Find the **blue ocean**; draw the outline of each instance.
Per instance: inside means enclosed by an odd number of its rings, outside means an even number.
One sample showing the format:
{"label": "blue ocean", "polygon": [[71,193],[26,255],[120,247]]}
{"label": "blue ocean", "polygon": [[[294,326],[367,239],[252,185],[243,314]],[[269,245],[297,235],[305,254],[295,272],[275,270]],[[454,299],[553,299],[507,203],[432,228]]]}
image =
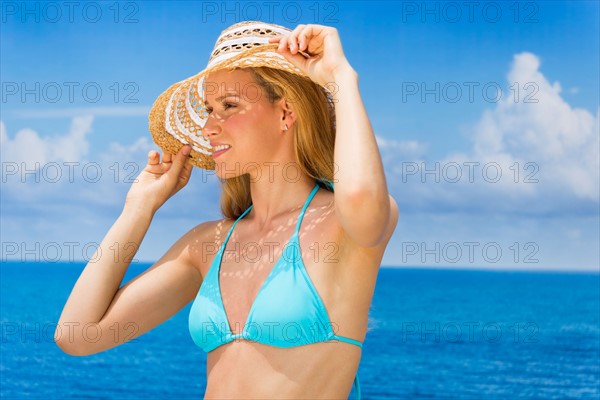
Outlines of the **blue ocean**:
{"label": "blue ocean", "polygon": [[[362,398],[371,399],[599,399],[600,393],[600,275],[596,273],[523,272],[407,268],[382,268],[379,274],[359,371]],[[191,303],[167,322],[142,336],[117,348],[90,357],[75,357],[64,354],[53,342],[55,325],[70,292],[85,264],[33,263],[3,263],[0,269],[1,285],[1,397],[9,399],[37,398],[44,399],[106,398],[123,399],[201,399],[205,388],[205,354],[195,346],[188,332],[187,321]],[[136,264],[131,266],[124,280],[128,281],[148,268],[149,264]]]}

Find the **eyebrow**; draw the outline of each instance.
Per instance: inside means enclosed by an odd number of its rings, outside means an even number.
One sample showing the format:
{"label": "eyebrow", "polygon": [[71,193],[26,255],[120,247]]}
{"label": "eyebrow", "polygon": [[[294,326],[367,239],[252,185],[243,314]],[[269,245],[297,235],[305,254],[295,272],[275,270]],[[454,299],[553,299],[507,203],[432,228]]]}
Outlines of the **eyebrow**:
{"label": "eyebrow", "polygon": [[[235,92],[230,92],[215,99],[216,102],[218,102],[228,97],[232,97],[237,96],[239,95]],[[205,102],[206,105],[209,105],[209,103],[207,99]]]}

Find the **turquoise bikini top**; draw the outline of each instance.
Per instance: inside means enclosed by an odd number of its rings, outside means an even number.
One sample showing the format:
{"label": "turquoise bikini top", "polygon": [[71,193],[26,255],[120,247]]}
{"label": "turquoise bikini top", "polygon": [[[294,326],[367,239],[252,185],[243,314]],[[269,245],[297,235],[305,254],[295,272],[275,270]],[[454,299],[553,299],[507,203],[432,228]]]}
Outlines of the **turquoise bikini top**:
{"label": "turquoise bikini top", "polygon": [[[252,209],[251,204],[233,224],[212,263],[191,308],[189,316],[189,330],[193,341],[207,353],[238,338],[280,348],[288,348],[322,342],[337,340],[356,345],[362,348],[362,343],[347,337],[336,335],[323,302],[307,272],[301,256],[298,232],[307,207],[319,188],[318,183],[309,195],[299,216],[294,234],[284,248],[281,256],[277,261],[258,292],[249,312],[246,322],[240,334],[233,334],[224,309],[219,281],[219,274],[223,252],[236,224]],[[354,383],[360,399],[360,391],[357,374]]]}

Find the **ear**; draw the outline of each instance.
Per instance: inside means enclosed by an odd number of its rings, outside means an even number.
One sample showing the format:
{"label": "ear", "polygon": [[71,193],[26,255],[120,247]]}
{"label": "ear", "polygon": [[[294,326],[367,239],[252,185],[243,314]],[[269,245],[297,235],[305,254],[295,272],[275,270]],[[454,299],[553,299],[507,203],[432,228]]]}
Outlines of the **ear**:
{"label": "ear", "polygon": [[289,101],[285,98],[280,100],[280,123],[283,131],[285,125],[287,124],[289,130],[291,129],[297,118],[297,114],[296,114],[294,109]]}

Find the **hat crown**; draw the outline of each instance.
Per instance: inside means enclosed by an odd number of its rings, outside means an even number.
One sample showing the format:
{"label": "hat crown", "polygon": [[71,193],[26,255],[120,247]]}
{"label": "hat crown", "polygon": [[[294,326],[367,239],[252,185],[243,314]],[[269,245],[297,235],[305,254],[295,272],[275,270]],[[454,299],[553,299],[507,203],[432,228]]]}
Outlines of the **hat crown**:
{"label": "hat crown", "polygon": [[270,37],[288,34],[293,31],[289,29],[275,24],[271,24],[259,21],[244,21],[233,25],[222,31],[214,47],[209,60],[207,69],[242,52],[253,48],[267,44]]}

